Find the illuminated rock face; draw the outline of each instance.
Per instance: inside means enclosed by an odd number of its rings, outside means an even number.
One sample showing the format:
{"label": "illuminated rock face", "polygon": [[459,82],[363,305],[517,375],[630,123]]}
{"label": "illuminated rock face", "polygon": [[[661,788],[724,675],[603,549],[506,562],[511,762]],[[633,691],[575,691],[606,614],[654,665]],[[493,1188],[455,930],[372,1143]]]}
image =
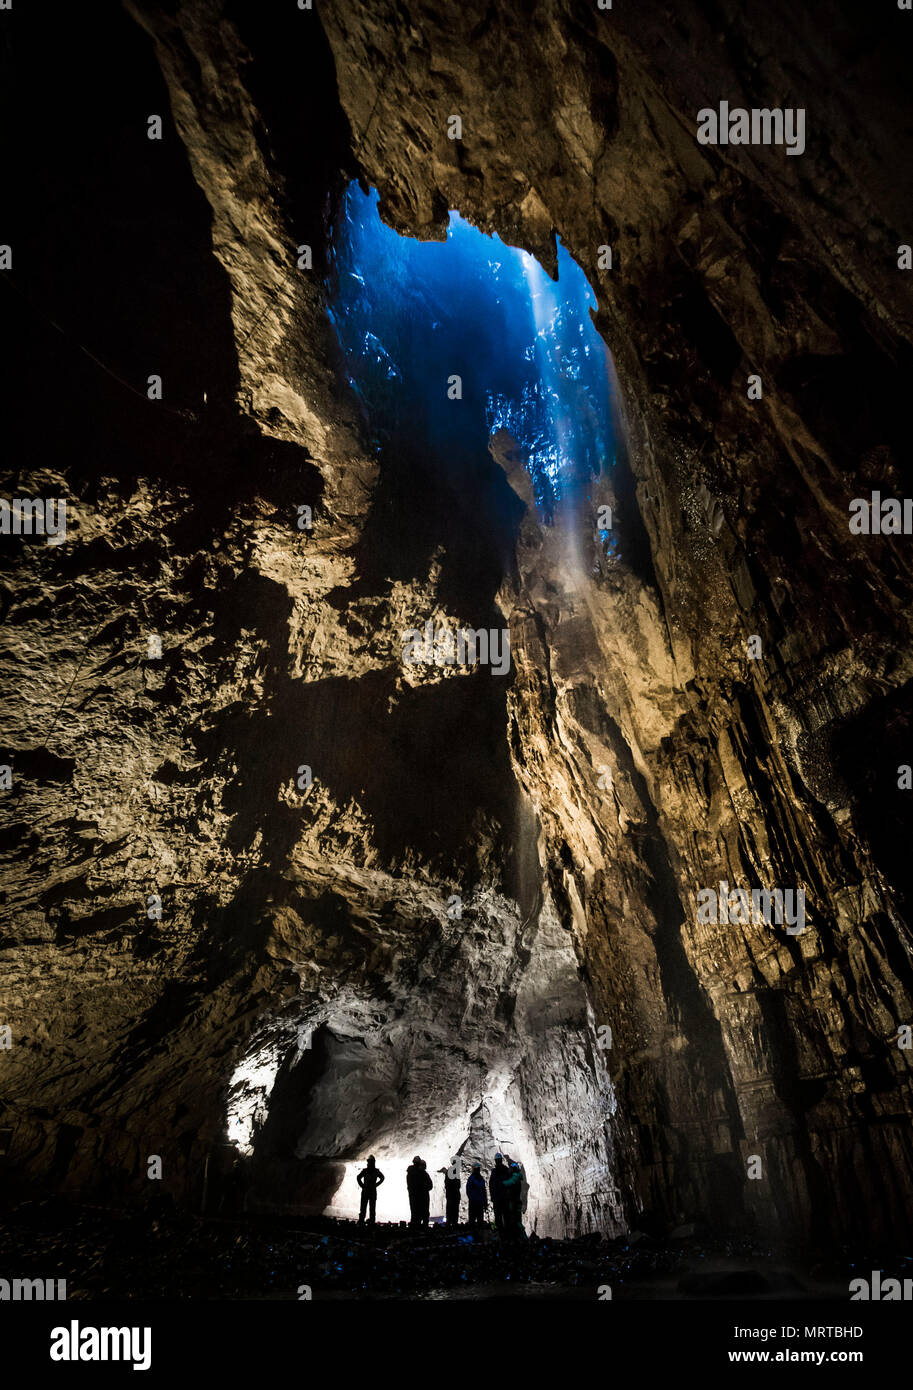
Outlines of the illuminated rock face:
{"label": "illuminated rock face", "polygon": [[[890,110],[895,70],[862,44],[888,97],[845,124],[830,76],[856,61],[852,32],[817,33],[793,5],[767,4],[763,54],[748,14],[726,5],[723,44],[696,3],[667,13],[553,6],[520,21],[485,5],[438,6],[406,31],[386,3],[271,16],[210,2],[119,16],[117,72],[81,12],[46,91],[60,106],[24,123],[42,182],[59,161],[59,130],[77,96],[99,147],[131,178],[68,186],[75,260],[92,274],[56,276],[56,229],[29,227],[35,296],[131,382],[162,374],[165,414],[93,366],[53,359],[61,391],[53,418],[25,372],[20,387],[46,434],[22,495],[68,498],[66,544],[12,551],[3,696],[13,791],[5,794],[4,1012],[12,1027],[0,1126],[12,1128],[9,1185],[142,1198],[146,1156],[162,1154],[169,1191],[198,1204],[228,1136],[245,1151],[251,1204],[350,1209],[352,1168],[373,1151],[402,1193],[398,1167],[419,1151],[434,1174],[463,1141],[481,1094],[525,1162],[539,1230],[619,1229],[648,1208],[669,1224],[696,1217],[823,1240],[910,1232],[910,1056],[893,1042],[910,1006],[909,808],[896,769],[910,760],[910,565],[902,537],[851,536],[846,511],[854,496],[905,496],[900,409],[910,365],[910,285],[892,270],[909,218],[878,112]],[[599,295],[599,326],[616,362],[627,446],[614,474],[542,524],[523,459],[504,433],[459,494],[408,452],[380,470],[341,365],[324,303],[325,201],[359,172],[400,234],[440,237],[450,207],[554,269],[554,228]],[[697,145],[695,112],[719,97],[753,108],[746,86],[788,84],[775,55],[789,52],[811,116],[806,154]],[[403,666],[400,635],[413,614],[510,626],[511,678]],[[696,893],[719,886],[807,890],[808,927],[797,937],[762,923],[698,922]],[[162,149],[136,135],[135,90],[167,119]],[[22,360],[48,360],[48,328],[22,310]],[[599,537],[592,509],[612,507],[614,547]],[[48,62],[38,27],[28,37],[36,73]],[[315,272],[297,271],[296,250],[312,243]],[[453,112],[464,115],[462,144],[445,134]],[[27,181],[14,205],[45,206]]]}
{"label": "illuminated rock face", "polygon": [[[440,1169],[462,1150],[483,1160],[479,1139],[468,1136],[482,1092],[497,1143],[524,1162],[532,1188],[530,1217],[542,1233],[558,1234],[579,1221],[588,1229],[618,1230],[622,1214],[611,1181],[597,1185],[592,1176],[613,1171],[613,1090],[593,1039],[572,943],[548,909],[536,920],[518,921],[515,904],[485,892],[465,902],[460,919],[451,919],[429,897],[426,920],[398,921],[398,944],[383,961],[377,953],[358,984],[352,976],[329,1003],[324,989],[309,990],[281,1015],[267,1016],[232,1081],[229,1135],[252,1160],[251,1207],[312,1209],[319,1200],[334,1214],[358,1214],[355,1175],[370,1152],[389,1179],[379,1211],[388,1219],[405,1219],[405,1170],[416,1153],[425,1158],[436,1184],[431,1216],[443,1214]],[[394,883],[364,884],[347,914],[365,940],[383,941],[392,926],[389,909]],[[297,922],[293,934],[301,942],[303,923]]]}

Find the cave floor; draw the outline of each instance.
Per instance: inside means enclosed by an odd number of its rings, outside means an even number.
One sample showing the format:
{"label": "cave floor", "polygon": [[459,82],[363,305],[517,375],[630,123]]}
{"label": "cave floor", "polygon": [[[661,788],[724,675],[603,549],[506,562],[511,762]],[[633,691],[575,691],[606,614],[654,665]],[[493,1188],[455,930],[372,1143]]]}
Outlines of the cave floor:
{"label": "cave floor", "polygon": [[0,1216],[0,1240],[7,1268],[20,1269],[31,1278],[67,1278],[67,1299],[220,1300],[296,1300],[305,1296],[304,1285],[319,1299],[500,1300],[505,1298],[593,1300],[607,1284],[614,1300],[847,1300],[849,1279],[869,1262],[870,1254],[813,1260],[742,1238],[659,1240],[644,1235],[612,1240],[593,1234],[567,1240],[530,1238],[510,1245],[486,1228],[480,1236],[434,1224],[426,1235],[412,1236],[405,1225],[379,1223],[373,1233],[344,1220],[292,1217],[202,1218],[171,1211],[135,1211],[72,1205],[57,1199],[25,1203]]}

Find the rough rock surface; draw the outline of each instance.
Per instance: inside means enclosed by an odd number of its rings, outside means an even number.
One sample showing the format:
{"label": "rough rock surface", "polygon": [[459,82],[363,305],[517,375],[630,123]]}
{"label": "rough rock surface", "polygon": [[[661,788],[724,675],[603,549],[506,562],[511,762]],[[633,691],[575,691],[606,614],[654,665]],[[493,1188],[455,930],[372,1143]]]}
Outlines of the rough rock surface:
{"label": "rough rock surface", "polygon": [[[910,1231],[910,1057],[895,1042],[911,1011],[909,801],[896,782],[911,747],[910,538],[849,535],[850,498],[905,489],[901,404],[910,372],[913,302],[895,253],[911,225],[895,116],[903,83],[897,16],[817,24],[788,4],[651,7],[345,4],[271,17],[240,4],[131,2],[67,33],[84,62],[97,173],[69,188],[53,132],[74,93],[61,53],[54,101],[29,130],[17,197],[23,300],[7,295],[24,345],[63,383],[52,421],[23,354],[20,389],[42,423],[3,494],[71,498],[64,546],[5,538],[4,731],[15,784],[4,796],[3,1015],[14,1031],[2,1091],[12,1184],[142,1195],[147,1155],[162,1155],[169,1191],[196,1203],[227,1132],[248,1151],[252,1200],[323,1207],[368,1151],[393,1164],[426,1146],[435,1170],[464,1139],[482,1087],[496,1128],[521,1146],[542,1231],[619,1230],[643,1218],[749,1224],[817,1241]],[[404,235],[441,236],[449,207],[553,266],[556,231],[589,276],[617,371],[628,449],[588,504],[542,527],[528,507],[499,586],[476,577],[471,541],[447,531],[430,479],[376,467],[334,353],[320,286],[333,199],[353,173],[380,190],[382,214]],[[400,631],[441,612],[440,555],[456,569],[467,619],[502,612],[516,667],[510,682],[441,672],[418,681],[401,663]],[[805,107],[808,151],[699,147],[694,115],[720,100]],[[695,893],[718,884],[806,889],[809,924],[800,936],[766,925],[698,924]],[[57,170],[74,207],[73,245],[92,273],[65,274],[36,174]],[[522,461],[497,437],[488,481],[460,504],[484,519],[485,486],[524,488]],[[46,59],[38,24],[15,11],[19,102]],[[599,502],[614,506],[618,556],[600,549],[593,517]],[[93,24],[118,48],[117,70],[92,55]],[[151,111],[166,121],[162,145],[145,139]],[[163,374],[164,400],[145,400],[148,373]],[[314,272],[295,268],[300,243],[314,246]],[[299,505],[313,507],[313,531],[296,529]],[[463,116],[463,141],[446,138],[450,114]],[[763,377],[763,399],[747,398],[749,374]],[[147,917],[147,894],[162,897],[161,921]]]}

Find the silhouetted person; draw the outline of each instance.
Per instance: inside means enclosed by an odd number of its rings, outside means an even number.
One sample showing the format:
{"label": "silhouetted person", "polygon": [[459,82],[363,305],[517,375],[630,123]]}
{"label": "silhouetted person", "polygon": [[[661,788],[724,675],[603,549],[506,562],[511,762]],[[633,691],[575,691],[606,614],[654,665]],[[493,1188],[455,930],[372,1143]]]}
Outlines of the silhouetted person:
{"label": "silhouetted person", "polygon": [[357,1175],[357,1183],[361,1190],[359,1225],[365,1224],[366,1210],[368,1213],[368,1225],[375,1225],[377,1189],[385,1180],[383,1173],[377,1168],[374,1156],[368,1156],[366,1168]]}
{"label": "silhouetted person", "polygon": [[451,1228],[458,1226],[461,1195],[461,1187],[459,1161],[456,1157],[452,1161],[450,1167],[441,1170],[444,1174],[446,1221],[446,1225]]}
{"label": "silhouetted person", "polygon": [[506,1226],[505,1235],[507,1239],[522,1239],[525,1234],[522,1223],[523,1213],[523,1176],[519,1163],[511,1161],[509,1171],[501,1187],[506,1199]]}
{"label": "silhouetted person", "polygon": [[410,1227],[417,1229],[425,1229],[429,1218],[430,1199],[429,1195],[433,1185],[432,1179],[426,1170],[426,1163],[417,1155],[407,1170],[406,1177],[411,1216]]}
{"label": "silhouetted person", "polygon": [[529,1184],[525,1167],[522,1161],[518,1159],[517,1166],[520,1170],[521,1186],[521,1229],[526,1219],[529,1193]]}
{"label": "silhouetted person", "polygon": [[496,1227],[499,1232],[503,1234],[506,1228],[506,1214],[507,1200],[503,1191],[503,1185],[509,1170],[505,1164],[501,1153],[497,1153],[489,1180],[489,1189]]}
{"label": "silhouetted person", "polygon": [[469,1214],[469,1229],[481,1229],[487,1204],[487,1192],[485,1182],[481,1175],[479,1163],[473,1165],[473,1170],[467,1181],[466,1186]]}
{"label": "silhouetted person", "polygon": [[508,1170],[518,1169],[520,1174],[520,1208],[521,1226],[527,1210],[529,1187],[525,1168],[521,1160],[513,1160],[506,1152],[504,1156]]}

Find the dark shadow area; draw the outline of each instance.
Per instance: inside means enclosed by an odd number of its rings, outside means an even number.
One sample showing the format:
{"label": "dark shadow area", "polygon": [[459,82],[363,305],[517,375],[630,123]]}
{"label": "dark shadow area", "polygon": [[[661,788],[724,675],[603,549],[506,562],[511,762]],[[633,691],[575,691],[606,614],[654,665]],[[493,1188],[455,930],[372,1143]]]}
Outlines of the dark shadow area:
{"label": "dark shadow area", "polygon": [[[872,700],[859,715],[847,721],[834,736],[833,747],[838,771],[854,796],[853,819],[857,831],[865,838],[872,856],[897,894],[898,904],[908,921],[913,917],[913,868],[910,861],[913,842],[913,789],[901,787],[901,767],[913,768],[913,682],[908,682],[902,688]],[[909,963],[905,948],[895,934],[885,933],[892,965],[902,980],[909,976]]]}
{"label": "dark shadow area", "polygon": [[[129,1290],[132,1299],[261,1299],[298,1301],[302,1284],[311,1287],[315,1299],[461,1298],[471,1302],[521,1299],[574,1299],[593,1303],[598,1285],[607,1284],[618,1301],[720,1298],[846,1301],[849,1281],[859,1269],[881,1268],[885,1276],[904,1272],[904,1262],[891,1252],[842,1252],[825,1265],[814,1265],[768,1243],[722,1237],[710,1232],[673,1241],[651,1237],[608,1239],[594,1233],[566,1240],[533,1237],[511,1245],[486,1228],[474,1235],[437,1226],[418,1236],[405,1223],[382,1223],[367,1233],[353,1221],[290,1213],[238,1216],[241,1205],[257,1200],[247,1188],[249,1170],[230,1172],[231,1155],[211,1161],[211,1215],[204,1219],[192,1213],[173,1211],[161,1197],[145,1212],[79,1206],[58,1198],[7,1204],[0,1231],[12,1268],[27,1268],[36,1277],[67,1277],[68,1290],[94,1300],[112,1289]],[[338,1179],[329,1162],[322,1177],[312,1169],[315,1194]],[[309,1179],[301,1179],[300,1196],[307,1196]]]}
{"label": "dark shadow area", "polygon": [[[172,121],[168,94],[149,37],[116,0],[101,0],[85,10],[56,4],[51,21],[43,8],[16,5],[4,19],[13,28],[4,58],[2,121],[17,133],[17,160],[6,172],[7,239],[13,247],[13,269],[2,277],[0,312],[17,350],[3,379],[24,431],[8,465],[14,475],[47,463],[68,474],[76,491],[100,477],[194,476],[202,465],[192,418],[231,412],[237,378],[228,281],[212,252],[210,209],[191,172],[187,154]],[[162,117],[162,140],[147,139],[147,119],[152,114]],[[162,377],[162,401],[147,399],[148,376]],[[29,408],[34,412],[35,433],[27,427]],[[53,409],[47,409],[49,383],[53,383]]]}
{"label": "dark shadow area", "polygon": [[[259,1161],[294,1158],[299,1136],[306,1126],[311,1093],[330,1063],[332,1035],[326,1025],[320,1025],[312,1035],[310,1047],[297,1058],[293,1049],[287,1054],[278,1071],[270,1094],[267,1118],[253,1136],[254,1169]],[[331,1190],[323,1204],[328,1205],[333,1194]]]}
{"label": "dark shadow area", "polygon": [[226,15],[233,22],[251,54],[240,75],[266,125],[260,136],[284,177],[277,196],[286,203],[298,242],[312,246],[315,274],[322,276],[327,271],[332,212],[349,176],[343,172],[350,167],[352,133],[338,97],[333,56],[316,9],[304,14],[296,5],[264,6],[261,0],[227,0]]}
{"label": "dark shadow area", "polygon": [[[510,827],[513,817],[513,781],[505,739],[505,680],[480,667],[474,674],[461,674],[423,686],[397,688],[390,672],[372,672],[357,680],[342,677],[313,682],[285,681],[267,708],[253,716],[239,707],[223,713],[212,729],[193,735],[201,757],[216,762],[227,747],[238,769],[224,795],[224,808],[233,818],[227,839],[235,853],[249,847],[261,830],[272,862],[279,862],[281,849],[289,850],[308,818],[307,794],[302,793],[300,806],[281,807],[277,795],[301,763],[311,767],[314,781],[324,783],[338,806],[354,800],[371,820],[374,843],[384,861],[398,862],[410,850],[440,867],[475,864],[479,847],[477,832],[487,823]],[[503,860],[510,865],[514,850],[503,840]]]}

